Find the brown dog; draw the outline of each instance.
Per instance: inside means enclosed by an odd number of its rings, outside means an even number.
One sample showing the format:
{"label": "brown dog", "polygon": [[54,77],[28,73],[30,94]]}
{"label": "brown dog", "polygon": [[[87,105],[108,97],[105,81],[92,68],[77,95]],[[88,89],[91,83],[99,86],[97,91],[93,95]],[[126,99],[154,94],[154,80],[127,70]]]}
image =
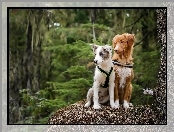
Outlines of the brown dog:
{"label": "brown dog", "polygon": [[114,95],[114,99],[116,106],[119,106],[119,103],[123,103],[123,107],[125,108],[129,108],[130,98],[131,100],[132,89],[132,85],[131,80],[132,80],[134,76],[133,69],[133,57],[132,59],[134,41],[135,37],[134,34],[131,34],[125,33],[121,35],[117,35],[112,39],[114,52],[112,59],[114,64],[115,78],[115,84]]}

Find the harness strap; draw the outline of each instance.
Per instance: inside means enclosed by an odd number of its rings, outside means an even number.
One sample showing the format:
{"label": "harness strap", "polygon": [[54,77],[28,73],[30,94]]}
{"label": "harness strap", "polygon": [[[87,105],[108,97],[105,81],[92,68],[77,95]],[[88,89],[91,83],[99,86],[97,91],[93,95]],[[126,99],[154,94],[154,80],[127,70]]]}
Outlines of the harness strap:
{"label": "harness strap", "polygon": [[98,66],[97,67],[100,72],[105,74],[106,78],[105,83],[102,85],[101,83],[101,87],[106,88],[110,87],[109,86],[109,79],[111,72],[112,74],[113,68],[112,66],[111,69],[109,72],[110,73],[108,73],[102,69]]}
{"label": "harness strap", "polygon": [[114,65],[121,66],[122,67],[133,68],[133,64],[126,64],[124,65],[115,60],[112,61]]}

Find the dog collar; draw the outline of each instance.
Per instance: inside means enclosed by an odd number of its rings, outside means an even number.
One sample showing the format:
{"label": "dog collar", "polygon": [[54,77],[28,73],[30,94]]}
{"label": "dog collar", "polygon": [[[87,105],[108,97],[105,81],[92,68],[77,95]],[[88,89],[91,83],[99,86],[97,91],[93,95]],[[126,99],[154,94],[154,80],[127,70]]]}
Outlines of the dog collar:
{"label": "dog collar", "polygon": [[112,66],[109,72],[109,73],[105,71],[98,66],[97,65],[97,69],[102,73],[105,74],[106,78],[105,83],[102,85],[101,83],[101,87],[106,88],[110,87],[109,86],[109,79],[111,72],[112,74],[113,68]]}
{"label": "dog collar", "polygon": [[114,65],[121,66],[122,67],[133,68],[133,64],[126,64],[124,65],[117,61],[118,60],[114,60],[112,61]]}

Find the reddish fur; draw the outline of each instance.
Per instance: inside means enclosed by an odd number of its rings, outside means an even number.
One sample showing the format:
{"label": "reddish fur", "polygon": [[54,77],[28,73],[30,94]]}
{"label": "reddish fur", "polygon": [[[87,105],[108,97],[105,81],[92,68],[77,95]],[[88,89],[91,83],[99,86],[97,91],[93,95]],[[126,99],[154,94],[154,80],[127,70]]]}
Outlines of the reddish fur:
{"label": "reddish fur", "polygon": [[[134,38],[135,40],[134,34],[131,34],[125,33],[121,35],[116,35],[113,39],[113,47],[115,50],[116,45],[120,45],[117,47],[119,47],[117,52],[115,51],[113,55],[112,60],[116,60],[122,64],[129,63],[133,64],[133,60],[132,56],[133,52]],[[126,79],[126,84],[124,88],[119,88],[120,77],[119,76],[117,72],[116,71],[115,82],[114,101],[115,100],[119,99],[120,103],[123,103],[123,100],[128,100],[126,101],[130,102],[132,91],[132,85],[131,80],[132,80],[134,76],[133,69],[131,69],[131,76],[128,76]],[[115,65],[114,68],[115,72],[117,68],[121,66],[119,66]]]}

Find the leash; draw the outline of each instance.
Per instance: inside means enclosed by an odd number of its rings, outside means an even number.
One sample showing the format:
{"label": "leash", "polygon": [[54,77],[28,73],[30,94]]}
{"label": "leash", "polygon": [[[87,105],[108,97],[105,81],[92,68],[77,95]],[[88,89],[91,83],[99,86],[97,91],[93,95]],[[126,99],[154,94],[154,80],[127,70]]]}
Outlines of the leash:
{"label": "leash", "polygon": [[111,62],[115,65],[123,67],[132,68],[133,68],[133,64],[126,64],[124,65],[117,61],[118,60],[114,60]]}
{"label": "leash", "polygon": [[108,73],[102,69],[98,66],[97,65],[98,70],[102,73],[105,74],[106,78],[105,83],[102,85],[101,83],[101,87],[106,88],[110,87],[109,86],[109,79],[111,72],[112,74],[113,68],[112,66],[110,70],[109,72],[110,73]]}

